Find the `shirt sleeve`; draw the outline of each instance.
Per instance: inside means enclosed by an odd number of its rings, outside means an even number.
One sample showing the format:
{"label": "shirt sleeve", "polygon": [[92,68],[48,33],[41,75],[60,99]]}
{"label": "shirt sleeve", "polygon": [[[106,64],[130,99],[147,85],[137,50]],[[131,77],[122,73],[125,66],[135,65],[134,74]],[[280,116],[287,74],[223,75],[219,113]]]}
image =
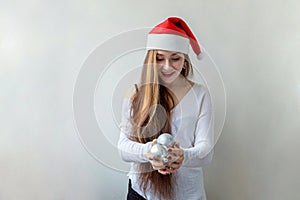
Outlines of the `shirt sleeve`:
{"label": "shirt sleeve", "polygon": [[187,167],[202,167],[207,165],[211,163],[213,155],[214,137],[214,132],[213,113],[211,101],[210,96],[207,90],[203,88],[203,95],[201,95],[200,104],[200,108],[198,118],[196,123],[195,136],[195,141],[193,147],[184,149],[184,160],[182,166]]}
{"label": "shirt sleeve", "polygon": [[122,111],[120,127],[120,135],[119,139],[118,144],[119,153],[122,159],[126,162],[134,162],[143,163],[148,162],[148,160],[145,155],[146,155],[147,151],[151,148],[151,142],[149,142],[145,144],[140,143],[130,140],[128,137],[130,133],[132,126],[130,119],[130,110],[131,100],[127,98],[123,100]]}

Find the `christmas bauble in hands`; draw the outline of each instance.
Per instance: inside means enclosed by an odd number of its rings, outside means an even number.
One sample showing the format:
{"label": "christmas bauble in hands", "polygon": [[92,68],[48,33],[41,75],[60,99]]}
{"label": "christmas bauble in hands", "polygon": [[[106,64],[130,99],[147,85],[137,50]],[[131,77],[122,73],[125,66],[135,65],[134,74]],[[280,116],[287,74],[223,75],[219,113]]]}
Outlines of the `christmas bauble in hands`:
{"label": "christmas bauble in hands", "polygon": [[157,139],[157,143],[158,143],[166,147],[169,147],[173,145],[175,141],[174,140],[173,136],[171,134],[167,133],[164,133],[160,135]]}
{"label": "christmas bauble in hands", "polygon": [[150,153],[157,158],[161,158],[164,164],[167,164],[169,161],[167,157],[167,148],[173,145],[175,141],[172,135],[168,133],[162,133],[157,139],[157,144],[154,144],[150,150]]}

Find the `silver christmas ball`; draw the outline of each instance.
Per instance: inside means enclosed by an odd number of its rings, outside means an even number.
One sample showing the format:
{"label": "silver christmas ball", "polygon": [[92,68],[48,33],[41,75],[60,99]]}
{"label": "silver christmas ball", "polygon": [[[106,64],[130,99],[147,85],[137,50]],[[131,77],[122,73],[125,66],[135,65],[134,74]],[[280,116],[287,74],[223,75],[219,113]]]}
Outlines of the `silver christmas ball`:
{"label": "silver christmas ball", "polygon": [[172,146],[174,143],[175,142],[173,136],[171,134],[167,133],[164,133],[160,135],[157,139],[157,141],[158,143],[163,145],[167,147],[170,146]]}
{"label": "silver christmas ball", "polygon": [[167,151],[166,147],[160,144],[155,144],[151,147],[150,152],[151,154],[156,157],[161,157],[161,158],[166,156],[167,155]]}

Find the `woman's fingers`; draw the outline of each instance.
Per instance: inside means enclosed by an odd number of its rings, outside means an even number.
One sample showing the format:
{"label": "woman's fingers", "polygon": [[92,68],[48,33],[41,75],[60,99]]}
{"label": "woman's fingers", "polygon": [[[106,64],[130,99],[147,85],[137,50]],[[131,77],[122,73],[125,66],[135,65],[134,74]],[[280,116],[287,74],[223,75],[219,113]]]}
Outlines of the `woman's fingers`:
{"label": "woman's fingers", "polygon": [[[181,167],[184,157],[184,153],[183,149],[181,149],[178,142],[176,142],[171,146],[173,147],[168,148],[168,152],[167,157],[166,157],[169,162],[165,163],[163,162],[162,158],[159,157],[159,158],[155,156],[150,153],[150,149],[146,154],[146,156],[149,160],[154,170],[158,170],[158,172],[165,175],[173,173],[176,170]],[[157,139],[153,140],[152,145],[157,144]]]}
{"label": "woman's fingers", "polygon": [[167,167],[166,165],[166,169],[169,173],[170,174],[175,172],[178,168],[174,168],[174,167],[168,165]]}
{"label": "woman's fingers", "polygon": [[149,160],[153,168],[153,169],[157,170],[160,169],[165,168],[165,166],[162,161],[163,160],[156,157],[149,153],[149,155],[147,152],[147,157]]}
{"label": "woman's fingers", "polygon": [[184,151],[182,149],[174,148],[170,148],[168,152],[167,159],[168,157],[169,162],[182,162],[184,158]]}
{"label": "woman's fingers", "polygon": [[175,169],[179,169],[182,163],[183,162],[172,162],[168,164],[169,167]]}
{"label": "woman's fingers", "polygon": [[180,148],[169,148],[168,150],[168,154],[175,156],[181,157],[182,155],[183,157],[184,151]]}
{"label": "woman's fingers", "polygon": [[173,148],[180,148],[179,142],[175,142],[173,146]]}
{"label": "woman's fingers", "polygon": [[165,168],[165,166],[162,161],[163,160],[159,159],[153,158],[155,159],[151,160],[150,161],[154,169],[160,169]]}
{"label": "woman's fingers", "polygon": [[171,170],[164,168],[166,169],[162,169],[158,170],[159,173],[164,175],[168,175],[172,173],[172,172],[169,171]]}
{"label": "woman's fingers", "polygon": [[177,142],[174,143],[173,147],[168,148],[168,153],[167,157],[169,161],[167,167],[174,170],[174,171],[179,168],[180,168],[184,159],[184,150],[179,147],[179,143]]}
{"label": "woman's fingers", "polygon": [[151,145],[154,146],[152,145],[157,144],[157,139],[155,139],[153,140]]}

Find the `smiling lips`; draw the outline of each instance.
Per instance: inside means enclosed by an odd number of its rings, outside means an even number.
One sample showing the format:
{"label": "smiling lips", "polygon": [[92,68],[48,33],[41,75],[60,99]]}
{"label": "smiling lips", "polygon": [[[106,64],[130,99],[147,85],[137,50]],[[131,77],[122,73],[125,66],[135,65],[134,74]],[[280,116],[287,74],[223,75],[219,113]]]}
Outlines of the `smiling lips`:
{"label": "smiling lips", "polygon": [[171,77],[175,72],[165,73],[167,72],[161,72],[162,75],[167,78]]}

